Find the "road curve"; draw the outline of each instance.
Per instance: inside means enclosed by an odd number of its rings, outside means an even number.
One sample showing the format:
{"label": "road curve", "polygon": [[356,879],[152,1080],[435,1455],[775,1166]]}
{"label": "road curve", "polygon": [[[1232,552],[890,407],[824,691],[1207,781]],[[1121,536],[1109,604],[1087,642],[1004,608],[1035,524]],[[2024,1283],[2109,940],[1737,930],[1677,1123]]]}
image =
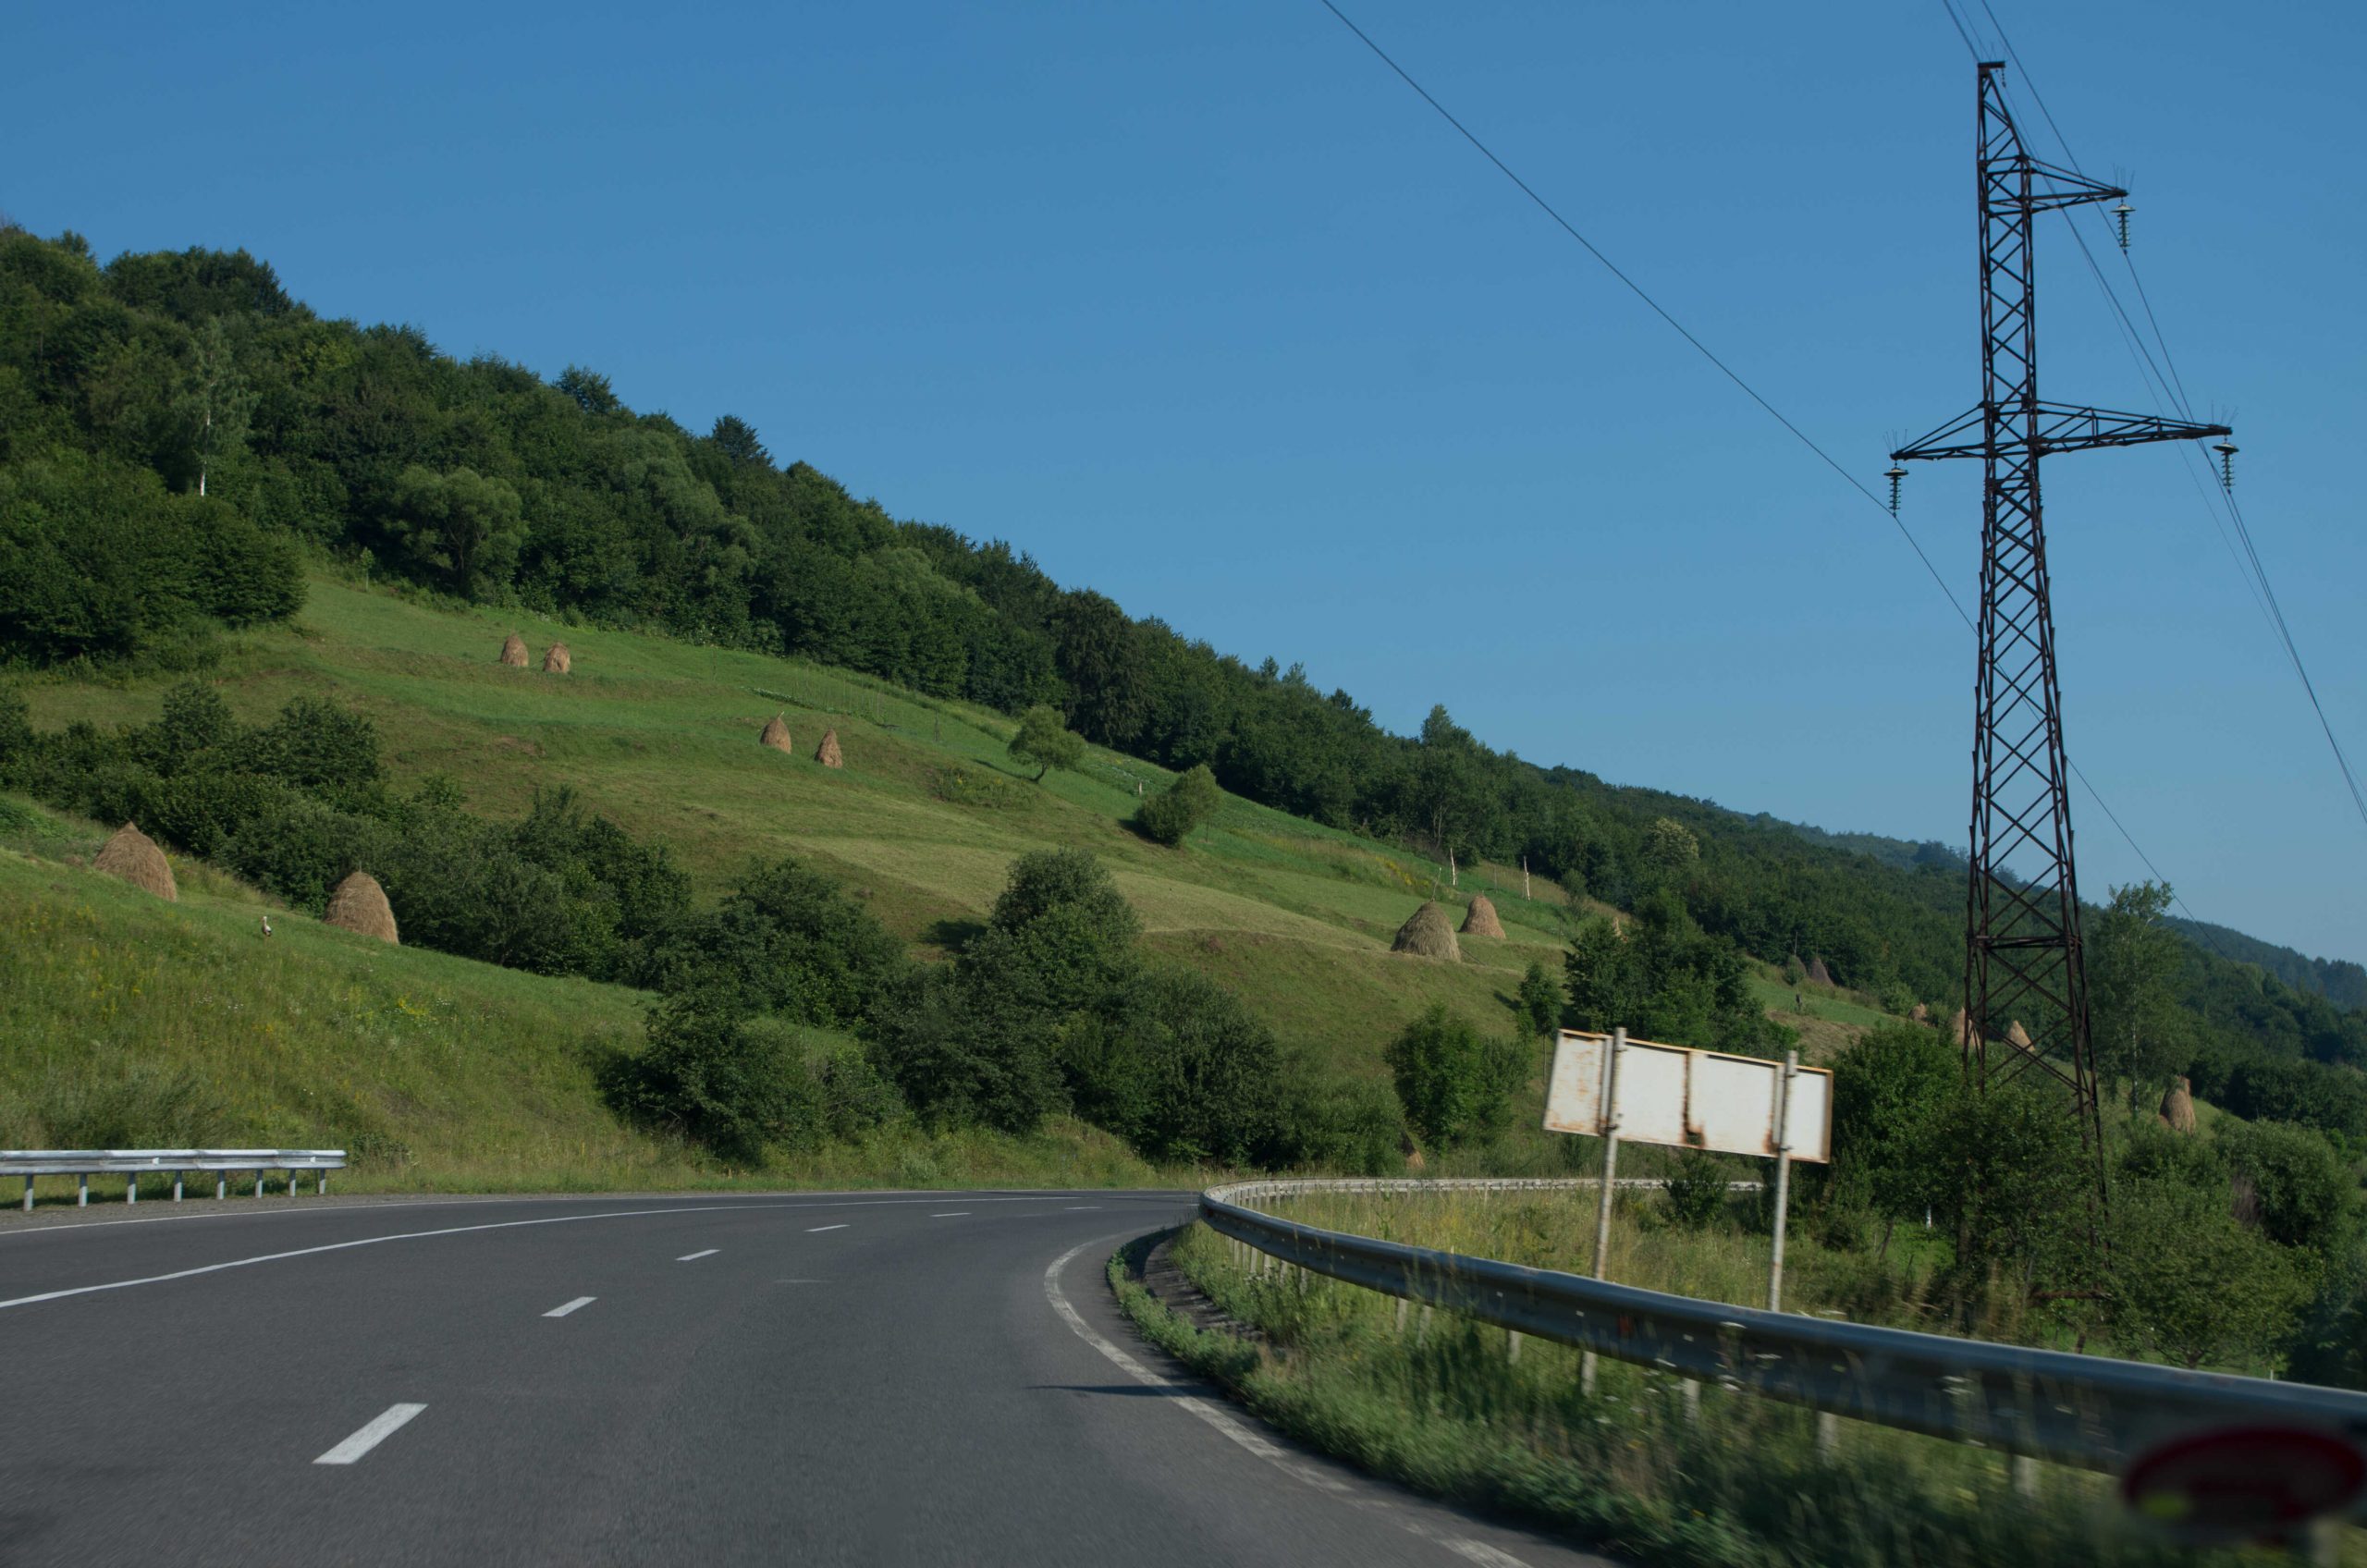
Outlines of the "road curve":
{"label": "road curve", "polygon": [[1185,1194],[977,1192],[482,1200],[254,1207],[198,1203],[167,1217],[0,1231],[0,1563],[643,1563],[1311,1564],[1574,1564],[1600,1561],[1417,1500],[1278,1442],[1138,1339],[1110,1300],[1101,1268],[1115,1244],[1188,1215]]}

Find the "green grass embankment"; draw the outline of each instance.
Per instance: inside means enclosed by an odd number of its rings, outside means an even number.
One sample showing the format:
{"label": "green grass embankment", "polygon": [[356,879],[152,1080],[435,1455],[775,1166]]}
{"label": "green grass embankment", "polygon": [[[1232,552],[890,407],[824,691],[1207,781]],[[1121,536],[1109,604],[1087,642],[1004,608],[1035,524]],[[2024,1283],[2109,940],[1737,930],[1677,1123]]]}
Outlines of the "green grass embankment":
{"label": "green grass embankment", "polygon": [[[2004,1455],[1846,1422],[1836,1452],[1820,1455],[1811,1412],[1707,1388],[1689,1420],[1679,1379],[1604,1360],[1592,1395],[1582,1390],[1576,1352],[1529,1338],[1513,1359],[1503,1332],[1447,1315],[1411,1311],[1401,1329],[1393,1299],[1312,1276],[1250,1278],[1233,1268],[1222,1239],[1196,1225],[1176,1241],[1177,1261],[1226,1314],[1264,1332],[1262,1344],[1193,1326],[1147,1293],[1120,1256],[1109,1271],[1123,1308],[1148,1337],[1284,1432],[1378,1475],[1457,1503],[1513,1516],[1582,1545],[1674,1568],[1988,1568],[2005,1562],[2023,1568],[2186,1568],[2287,1561],[2281,1553],[2193,1552],[2153,1537],[2119,1509],[2104,1478],[2045,1466],[2036,1498],[2017,1492]],[[2339,1561],[2367,1563],[2357,1531],[2346,1531]]]}
{"label": "green grass embankment", "polygon": [[[182,897],[173,904],[74,864],[96,847],[98,830],[36,813],[0,846],[0,1146],[344,1146],[355,1163],[336,1183],[344,1190],[609,1190],[761,1182],[921,1185],[980,1182],[1142,1183],[1155,1174],[1103,1133],[1067,1123],[1024,1141],[983,1133],[934,1139],[909,1129],[807,1155],[784,1155],[761,1174],[732,1170],[680,1141],[623,1125],[599,1099],[595,1074],[606,1055],[638,1046],[644,997],[623,987],[535,975],[344,933],[285,910],[268,911],[246,888],[177,859]],[[70,1178],[43,1181],[43,1198],[70,1194]]]}

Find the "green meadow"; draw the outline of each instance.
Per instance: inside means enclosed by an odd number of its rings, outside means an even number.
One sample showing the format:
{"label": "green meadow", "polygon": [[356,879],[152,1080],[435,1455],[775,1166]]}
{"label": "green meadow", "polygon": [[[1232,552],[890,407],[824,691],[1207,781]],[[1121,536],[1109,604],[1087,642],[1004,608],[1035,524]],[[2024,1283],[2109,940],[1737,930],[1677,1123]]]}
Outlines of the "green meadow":
{"label": "green meadow", "polygon": [[[445,775],[483,815],[517,816],[538,790],[564,786],[635,834],[664,839],[710,898],[751,861],[792,855],[841,879],[924,958],[944,952],[985,914],[1018,854],[1052,846],[1082,846],[1104,860],[1143,918],[1147,946],[1235,989],[1282,1035],[1339,1073],[1381,1075],[1381,1046],[1433,1000],[1502,1030],[1522,969],[1534,959],[1556,968],[1575,911],[1561,888],[1540,880],[1525,898],[1517,867],[1441,867],[1418,855],[1231,798],[1180,850],[1152,844],[1124,826],[1139,796],[1170,781],[1156,766],[1104,751],[1039,782],[1006,754],[1012,719],[809,663],[435,602],[323,576],[294,625],[229,637],[205,675],[244,721],[262,721],[296,696],[323,697],[371,717],[398,787]],[[0,1139],[88,1143],[134,1108],[189,1104],[185,1122],[229,1142],[353,1144],[358,1184],[500,1187],[657,1185],[730,1178],[694,1150],[619,1125],[594,1092],[598,1061],[637,1043],[644,998],[623,987],[525,974],[424,950],[389,949],[325,928],[204,866],[176,857],[184,897],[167,906],[82,868],[106,829],[17,802],[0,834]],[[1036,1140],[905,1138],[774,1169],[818,1181],[1150,1180],[1152,1173],[1100,1135],[1070,1124]],[[24,687],[37,726],[149,724],[178,675],[34,679]],[[1441,898],[1456,919],[1481,890],[1496,902],[1506,937],[1466,939],[1459,965],[1392,954],[1391,937],[1426,897]],[[1527,1168],[1557,1159],[1540,1134],[1520,1133],[1493,1158]],[[534,668],[503,667],[496,655],[512,629],[533,649]],[[794,737],[791,754],[758,745],[760,728],[778,713]],[[846,766],[826,769],[812,755],[825,730],[837,730]],[[564,640],[572,673],[542,674],[541,650]]]}

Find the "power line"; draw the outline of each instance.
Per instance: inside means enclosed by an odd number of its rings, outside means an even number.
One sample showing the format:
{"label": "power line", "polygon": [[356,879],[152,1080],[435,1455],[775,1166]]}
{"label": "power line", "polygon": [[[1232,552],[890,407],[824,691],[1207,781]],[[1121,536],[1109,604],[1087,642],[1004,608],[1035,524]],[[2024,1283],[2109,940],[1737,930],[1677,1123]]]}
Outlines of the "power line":
{"label": "power line", "polygon": [[1889,518],[1968,628],[1972,619],[1922,547],[1883,501],[1699,338],[1513,169],[1331,0],[1319,0],[1325,8],[1543,213],[1698,352],[1849,485]]}

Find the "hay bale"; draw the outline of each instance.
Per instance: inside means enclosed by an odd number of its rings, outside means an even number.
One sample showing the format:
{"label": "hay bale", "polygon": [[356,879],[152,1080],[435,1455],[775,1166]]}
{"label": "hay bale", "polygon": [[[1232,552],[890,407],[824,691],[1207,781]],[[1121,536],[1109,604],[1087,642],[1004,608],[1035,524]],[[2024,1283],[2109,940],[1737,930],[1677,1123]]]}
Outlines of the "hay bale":
{"label": "hay bale", "polygon": [[823,766],[835,769],[844,767],[843,757],[835,729],[826,731],[815,754],[815,760]]}
{"label": "hay bale", "polygon": [[2007,1043],[2019,1049],[2029,1051],[2033,1047],[2031,1039],[2019,1021],[2016,1020],[2010,1022],[2005,1036]]}
{"label": "hay bale", "polygon": [[760,742],[764,745],[784,753],[793,753],[793,745],[791,733],[781,715],[778,714],[767,722],[760,736]]}
{"label": "hay bale", "polygon": [[369,874],[357,870],[343,879],[333,891],[323,918],[325,924],[399,945],[398,926],[382,887]]}
{"label": "hay bale", "polygon": [[1392,951],[1459,962],[1459,945],[1451,923],[1441,908],[1434,901],[1425,901],[1401,927],[1392,943]]}
{"label": "hay bale", "polygon": [[527,647],[521,635],[513,631],[506,639],[499,655],[499,662],[506,666],[522,668],[528,665]]}
{"label": "hay bale", "polygon": [[1812,956],[1805,972],[1807,980],[1811,983],[1831,987],[1834,983],[1832,974],[1820,955]]}
{"label": "hay bale", "polygon": [[568,646],[563,642],[555,643],[547,649],[543,660],[542,668],[544,673],[566,675],[571,670],[571,656]]}
{"label": "hay bale", "polygon": [[117,877],[168,901],[178,901],[177,884],[163,850],[129,821],[104,842],[91,868]]}
{"label": "hay bale", "polygon": [[1460,931],[1465,935],[1500,938],[1504,937],[1505,933],[1491,900],[1484,894],[1474,896]]}
{"label": "hay bale", "polygon": [[2164,1096],[2158,1115],[2163,1123],[2176,1133],[2191,1133],[2197,1130],[2197,1120],[2189,1077],[2178,1076]]}
{"label": "hay bale", "polygon": [[1909,1016],[1911,1022],[1920,1024],[1928,1023],[1932,1021],[1928,1005],[1919,1001],[1913,1007]]}

